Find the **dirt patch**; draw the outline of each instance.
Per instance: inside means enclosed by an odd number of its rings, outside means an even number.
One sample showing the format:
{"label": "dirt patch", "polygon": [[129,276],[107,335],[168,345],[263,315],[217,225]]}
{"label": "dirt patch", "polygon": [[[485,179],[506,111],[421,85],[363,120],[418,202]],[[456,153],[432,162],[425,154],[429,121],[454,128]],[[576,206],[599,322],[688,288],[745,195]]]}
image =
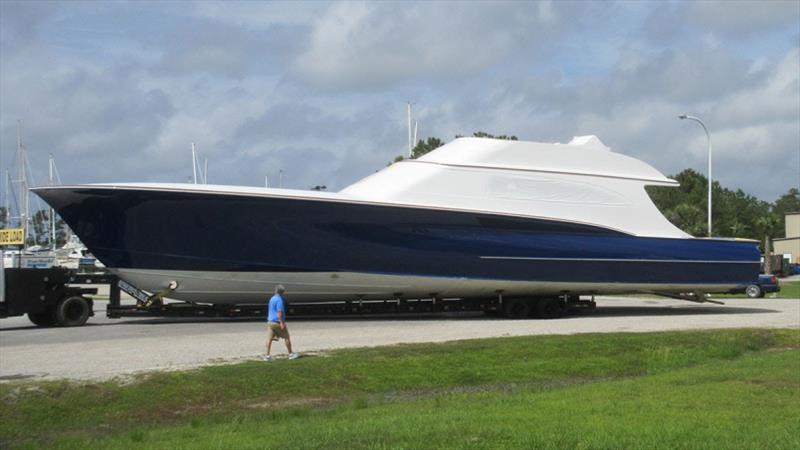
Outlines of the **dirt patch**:
{"label": "dirt patch", "polygon": [[239,403],[244,407],[250,409],[278,409],[294,407],[316,407],[328,405],[334,401],[333,399],[317,397],[311,397],[307,398],[299,398],[280,400],[265,400],[254,402],[251,401]]}

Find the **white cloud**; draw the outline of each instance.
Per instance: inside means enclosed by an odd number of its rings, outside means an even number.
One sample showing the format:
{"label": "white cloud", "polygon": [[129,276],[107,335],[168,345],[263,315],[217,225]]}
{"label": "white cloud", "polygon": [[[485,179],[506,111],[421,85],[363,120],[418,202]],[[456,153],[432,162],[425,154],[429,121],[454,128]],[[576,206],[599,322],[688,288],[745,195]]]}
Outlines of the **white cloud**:
{"label": "white cloud", "polygon": [[762,82],[757,85],[736,91],[725,97],[715,104],[713,109],[715,114],[716,120],[728,126],[746,128],[752,125],[773,122],[787,122],[796,124],[800,133],[800,48],[795,48],[790,51],[779,61],[768,70],[759,71],[764,78]]}
{"label": "white cloud", "polygon": [[[2,1],[0,71],[0,140],[6,159],[15,145],[15,119],[22,118],[25,137],[42,171],[47,152],[54,151],[65,181],[185,181],[191,172],[188,142],[194,141],[209,160],[211,181],[260,186],[266,173],[276,182],[278,169],[285,169],[285,186],[304,188],[323,183],[335,190],[382,167],[405,149],[405,100],[413,100],[421,135],[446,139],[478,130],[515,135],[529,140],[564,141],[577,134],[597,134],[615,150],[641,158],[669,174],[690,167],[705,173],[705,137],[701,129],[675,117],[684,112],[701,115],[711,128],[715,149],[715,169],[723,183],[772,200],[796,182],[800,142],[800,94],[798,88],[800,53],[774,41],[794,25],[771,15],[752,26],[726,12],[723,23],[689,22],[686,3],[650,4],[566,2],[518,3],[256,3],[127,4],[126,8],[63,5],[44,21],[27,9],[10,11]],[[644,29],[654,22],[650,13],[663,16],[656,32]],[[98,29],[119,31],[100,43]],[[748,39],[724,31],[736,23]],[[30,28],[8,25],[16,18]]]}
{"label": "white cloud", "polygon": [[272,26],[295,25],[306,24],[313,16],[326,8],[325,4],[321,2],[292,2],[291,7],[287,7],[287,3],[283,2],[235,1],[218,2],[205,1],[201,2],[193,2],[189,13],[200,18],[222,22],[238,26],[244,26],[256,28],[263,28]]}
{"label": "white cloud", "polygon": [[686,2],[685,19],[716,32],[739,36],[787,24],[797,24],[800,19],[800,3],[795,0],[739,0],[735,1],[725,0],[703,0],[703,1]]}
{"label": "white cloud", "polygon": [[550,0],[542,0],[537,3],[539,20],[544,23],[550,23],[554,22],[558,20],[558,15],[553,7],[553,2]]}
{"label": "white cloud", "polygon": [[315,84],[325,86],[360,88],[384,85],[418,76],[439,77],[461,77],[473,74],[501,60],[525,41],[537,37],[536,27],[532,27],[535,9],[527,4],[441,3],[430,4],[408,3],[395,4],[373,3],[336,3],[321,17],[315,21],[308,48],[295,59],[293,66],[295,73]]}

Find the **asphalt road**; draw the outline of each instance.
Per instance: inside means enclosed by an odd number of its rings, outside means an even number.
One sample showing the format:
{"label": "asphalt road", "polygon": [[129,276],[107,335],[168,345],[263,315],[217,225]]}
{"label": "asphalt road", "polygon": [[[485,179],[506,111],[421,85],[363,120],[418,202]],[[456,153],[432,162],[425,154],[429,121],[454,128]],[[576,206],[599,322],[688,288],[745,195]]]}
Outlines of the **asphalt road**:
{"label": "asphalt road", "polygon": [[[107,319],[104,312],[105,302],[96,302],[96,314],[86,326],[74,328],[39,328],[32,325],[25,316],[0,320],[0,380],[23,379],[129,379],[147,371],[183,369],[259,358],[264,352],[265,327],[262,321],[249,319]],[[764,299],[748,300],[742,299],[728,300],[726,305],[698,304],[674,300],[599,297],[596,312],[551,320],[510,320],[486,317],[478,313],[432,314],[419,316],[300,319],[290,321],[289,326],[296,351],[309,354],[337,348],[376,346],[403,343],[438,342],[463,339],[519,335],[630,332],[739,327],[800,327],[800,300]],[[286,354],[281,342],[273,346],[273,353]]]}

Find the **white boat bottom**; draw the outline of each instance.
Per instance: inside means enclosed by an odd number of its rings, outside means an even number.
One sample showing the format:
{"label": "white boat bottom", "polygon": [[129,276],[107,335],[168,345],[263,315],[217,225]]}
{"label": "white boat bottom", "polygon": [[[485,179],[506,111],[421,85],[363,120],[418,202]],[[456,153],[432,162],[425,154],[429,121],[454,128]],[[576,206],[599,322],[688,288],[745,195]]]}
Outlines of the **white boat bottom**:
{"label": "white boat bottom", "polygon": [[286,287],[288,299],[299,302],[317,302],[351,300],[383,300],[397,298],[432,298],[495,297],[501,292],[505,297],[547,295],[556,295],[566,293],[586,295],[659,292],[670,293],[701,292],[724,292],[738,286],[732,285],[588,283],[536,281],[491,280],[414,276],[407,276],[344,272],[242,272],[184,271],[128,269],[112,269],[119,277],[140,289],[153,293],[166,291],[172,282],[177,282],[177,289],[165,294],[167,298],[199,303],[230,304],[262,303],[271,295],[276,285],[281,284]]}

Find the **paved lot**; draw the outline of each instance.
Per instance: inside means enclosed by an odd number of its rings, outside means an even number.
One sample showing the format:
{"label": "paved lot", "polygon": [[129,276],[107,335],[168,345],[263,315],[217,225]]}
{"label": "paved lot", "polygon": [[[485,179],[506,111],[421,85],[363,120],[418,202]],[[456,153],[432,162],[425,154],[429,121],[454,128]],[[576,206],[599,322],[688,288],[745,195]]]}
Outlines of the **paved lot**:
{"label": "paved lot", "polygon": [[[185,319],[108,319],[104,317],[105,302],[97,302],[97,315],[83,328],[36,328],[24,317],[0,320],[0,379],[37,378],[107,379],[119,376],[125,378],[142,371],[186,368],[258,358],[263,352],[264,324],[255,320]],[[301,352],[317,352],[336,348],[374,346],[402,343],[435,342],[463,339],[504,336],[606,332],[637,332],[690,329],[746,327],[800,327],[800,300],[761,299],[753,300],[728,300],[726,305],[697,304],[673,300],[600,297],[595,313],[552,320],[509,320],[484,317],[480,314],[434,315],[405,317],[310,319],[290,321],[290,328],[296,348]],[[285,349],[280,342],[275,349],[284,354]]]}

